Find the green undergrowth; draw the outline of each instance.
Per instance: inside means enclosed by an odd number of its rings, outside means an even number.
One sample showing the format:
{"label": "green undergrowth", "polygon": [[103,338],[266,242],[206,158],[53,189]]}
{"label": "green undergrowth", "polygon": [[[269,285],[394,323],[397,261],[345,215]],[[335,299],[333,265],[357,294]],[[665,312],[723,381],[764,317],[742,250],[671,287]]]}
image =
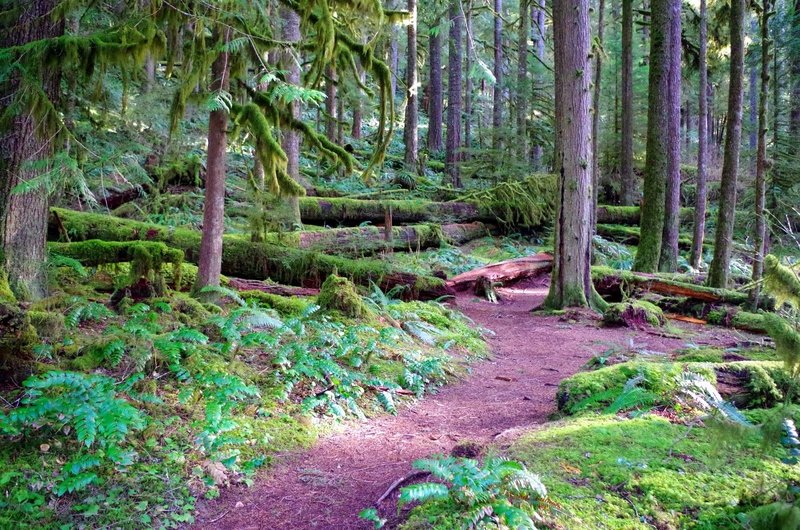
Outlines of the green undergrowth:
{"label": "green undergrowth", "polygon": [[628,419],[615,415],[591,416],[559,422],[529,433],[517,440],[508,451],[509,456],[526,464],[531,471],[539,474],[558,508],[553,511],[553,518],[564,528],[600,528],[619,529],[686,528],[716,530],[744,528],[745,514],[754,508],[773,502],[785,491],[787,481],[800,481],[800,470],[781,463],[779,451],[762,449],[761,438],[756,430],[741,430],[727,437],[719,435],[709,426],[690,429],[653,413]]}
{"label": "green undergrowth", "polygon": [[[0,527],[58,528],[63,527],[174,527],[191,522],[198,497],[214,498],[228,484],[252,484],[257,470],[269,464],[273,454],[312,445],[320,427],[333,421],[395,411],[410,394],[418,398],[445,382],[449,376],[465,373],[467,360],[486,353],[481,331],[459,313],[437,302],[401,302],[374,288],[370,295],[354,294],[374,317],[365,319],[335,311],[320,311],[315,299],[285,298],[260,292],[236,292],[222,287],[209,291],[219,304],[203,303],[183,293],[169,291],[166,296],[139,302],[125,298],[114,311],[107,306],[108,291],[77,290],[80,294],[60,292],[33,306],[29,316],[41,339],[30,367],[34,374],[19,388],[3,388],[0,428]],[[90,279],[104,272],[102,268],[85,271]]]}

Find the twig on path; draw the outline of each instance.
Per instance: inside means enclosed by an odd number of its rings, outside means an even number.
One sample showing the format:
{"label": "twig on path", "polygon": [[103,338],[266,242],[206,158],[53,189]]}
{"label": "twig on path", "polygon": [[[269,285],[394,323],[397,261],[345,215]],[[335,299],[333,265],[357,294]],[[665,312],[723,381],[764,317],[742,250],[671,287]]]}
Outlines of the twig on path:
{"label": "twig on path", "polygon": [[225,510],[222,514],[215,518],[209,521],[208,520],[208,524],[212,524],[219,521],[220,520],[226,516],[231,510],[229,509],[227,510]]}
{"label": "twig on path", "polygon": [[400,478],[393,482],[380,498],[374,503],[374,507],[378,505],[388,498],[396,489],[408,481],[423,477],[428,475],[431,473],[424,471],[418,471]]}

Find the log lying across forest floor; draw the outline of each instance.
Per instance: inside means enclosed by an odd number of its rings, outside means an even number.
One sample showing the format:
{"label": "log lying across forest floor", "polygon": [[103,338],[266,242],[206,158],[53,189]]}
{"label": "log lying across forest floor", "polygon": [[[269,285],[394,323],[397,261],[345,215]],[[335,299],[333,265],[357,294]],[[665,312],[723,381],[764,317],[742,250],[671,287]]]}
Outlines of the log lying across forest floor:
{"label": "log lying across forest floor", "polygon": [[[452,290],[439,278],[402,272],[384,261],[364,259],[357,260],[323,254],[272,243],[255,243],[239,236],[229,235],[223,239],[222,273],[229,276],[259,280],[268,278],[280,283],[310,287],[317,287],[334,271],[364,286],[373,281],[386,291],[400,285],[405,288],[405,295],[410,298],[431,299],[451,294]],[[52,240],[60,240],[66,234],[72,242],[93,239],[108,241],[161,241],[170,247],[183,250],[187,262],[198,263],[201,235],[196,231],[121,219],[110,216],[53,208],[51,212],[48,237]]]}
{"label": "log lying across forest floor", "polygon": [[[628,245],[638,245],[640,234],[640,230],[638,226],[626,226],[618,224],[597,224],[596,229],[597,235],[609,240]],[[678,243],[680,248],[686,250],[691,249],[692,244],[692,240],[690,236],[680,236]],[[703,247],[711,247],[710,243],[705,242]]]}
{"label": "log lying across forest floor", "polygon": [[448,280],[447,285],[457,291],[464,291],[475,288],[476,284],[483,279],[492,282],[507,284],[548,273],[552,268],[553,259],[552,255],[545,253],[541,253],[531,256],[508,260],[492,264],[460,274]]}
{"label": "log lying across forest floor", "polygon": [[[499,224],[498,213],[488,206],[470,202],[437,202],[415,199],[401,200],[397,199],[371,200],[344,198],[302,197],[299,202],[302,222],[309,224],[332,224],[355,225],[367,222],[383,224],[387,210],[391,209],[394,224],[401,224],[427,222],[452,223],[480,221]],[[599,206],[597,212],[597,223],[628,225],[638,225],[640,218],[640,208],[636,206]],[[693,210],[689,208],[681,208],[681,220],[691,220]]]}

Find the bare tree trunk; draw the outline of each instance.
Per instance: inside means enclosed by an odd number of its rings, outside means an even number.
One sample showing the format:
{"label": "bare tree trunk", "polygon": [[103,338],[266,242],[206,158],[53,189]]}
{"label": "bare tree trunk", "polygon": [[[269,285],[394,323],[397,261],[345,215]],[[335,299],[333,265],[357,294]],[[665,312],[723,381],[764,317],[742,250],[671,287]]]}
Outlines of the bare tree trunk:
{"label": "bare tree trunk", "polygon": [[419,85],[417,75],[417,5],[416,0],[408,0],[408,10],[410,14],[411,20],[407,27],[407,56],[406,81],[408,93],[404,129],[404,140],[405,150],[404,159],[406,170],[413,173],[417,173],[418,147],[418,91]]}
{"label": "bare tree trunk", "polygon": [[710,286],[720,288],[727,287],[735,216],[737,176],[739,169],[739,154],[742,124],[744,32],[745,0],[732,0],[730,16],[730,73],[728,107],[724,157],[721,177],[720,200],[714,251],[714,258],[711,264],[708,280]]}
{"label": "bare tree trunk", "polygon": [[494,59],[493,72],[495,79],[495,84],[493,88],[493,112],[492,116],[493,136],[493,148],[497,150],[501,149],[502,139],[499,130],[502,126],[503,102],[502,103],[503,85],[503,69],[502,30],[502,0],[494,0]]}
{"label": "bare tree trunk", "polygon": [[705,222],[707,195],[706,161],[708,142],[708,103],[709,99],[707,73],[707,23],[706,0],[700,0],[699,75],[699,91],[698,140],[696,196],[696,200],[694,217],[693,238],[690,263],[693,268],[698,269],[702,260],[703,252],[703,245],[705,234]]}
{"label": "bare tree trunk", "polygon": [[[764,0],[760,21],[760,42],[761,46],[760,77],[761,82],[760,86],[758,108],[758,127],[755,184],[755,248],[752,273],[752,280],[756,282],[760,281],[763,275],[763,262],[767,237],[767,225],[765,215],[766,191],[766,150],[767,120],[770,72],[770,49],[769,20],[772,13],[772,0]],[[760,293],[760,285],[757,282],[752,291],[752,299],[757,308]]]}
{"label": "bare tree trunk", "polygon": [[[430,60],[429,82],[430,86],[429,93],[430,98],[429,105],[429,124],[427,140],[428,149],[432,152],[438,152],[442,150],[443,98],[442,67],[442,51],[441,36],[437,27],[436,30],[431,31],[429,39],[429,50]],[[436,24],[438,27],[438,19]]]}
{"label": "bare tree trunk", "polygon": [[559,200],[554,237],[555,243],[552,279],[545,305],[554,308],[588,305],[594,301],[590,270],[591,254],[592,181],[591,172],[591,129],[590,114],[591,104],[589,64],[588,60],[590,49],[589,0],[555,0],[553,4],[553,23],[555,54],[555,103],[556,153],[555,168],[559,178],[558,192]]}
{"label": "bare tree trunk", "polygon": [[449,9],[450,25],[449,34],[450,38],[448,64],[448,98],[447,121],[446,154],[446,171],[453,186],[457,188],[461,187],[459,163],[460,159],[459,152],[461,145],[461,89],[462,73],[461,69],[462,63],[462,31],[463,19],[460,6],[460,0],[451,0]]}
{"label": "bare tree trunk", "polygon": [[[363,105],[361,97],[357,94],[354,104],[352,122],[351,134],[354,139],[359,140],[362,138],[363,119]],[[358,65],[358,75],[361,83],[365,83],[365,73],[362,66]]]}
{"label": "bare tree trunk", "polygon": [[336,73],[332,66],[327,66],[325,73],[325,91],[326,95],[325,106],[325,114],[326,112],[325,125],[326,137],[333,142],[337,141],[336,135],[337,121],[336,111],[337,107],[336,102],[337,98]]}
{"label": "bare tree trunk", "polygon": [[[593,213],[596,209],[599,184],[599,131],[600,106],[602,71],[602,53],[599,49],[595,57],[592,105],[592,137],[591,141],[592,157],[592,184],[593,196],[592,200],[593,206]],[[605,0],[599,0],[598,7],[597,44],[602,50],[604,34],[604,22]],[[593,231],[594,229],[594,214],[593,216]]]}
{"label": "bare tree trunk", "polygon": [[[790,101],[789,134],[793,138],[797,138],[800,133],[800,54],[789,52],[789,58],[790,62],[789,66],[790,72],[789,80],[791,88]],[[794,16],[792,22],[791,32],[794,36],[800,33],[800,0],[794,0],[793,7]],[[795,153],[800,152],[800,146],[795,145]]]}
{"label": "bare tree trunk", "polygon": [[[535,27],[533,38],[535,54],[539,62],[544,61],[545,49],[545,0],[533,0],[534,6],[532,9],[532,26]],[[535,169],[540,170],[542,165],[542,158],[543,150],[540,142],[535,141],[531,151],[531,162]],[[540,86],[542,82],[541,75],[537,77],[532,84],[532,101],[534,101],[542,87]]]}
{"label": "bare tree trunk", "polygon": [[[22,109],[0,133],[0,269],[5,268],[11,287],[19,299],[37,299],[45,296],[47,287],[45,270],[48,199],[46,190],[41,187],[25,193],[11,192],[15,187],[28,181],[50,167],[32,169],[29,164],[50,159],[56,147],[52,139],[53,130],[48,132],[29,109]],[[0,47],[20,46],[40,40],[54,38],[64,34],[64,20],[53,20],[51,13],[58,3],[54,0],[42,0],[37,2],[19,3],[15,18],[8,20],[8,26],[0,27]],[[58,105],[60,73],[57,68],[43,67],[40,86],[49,100]],[[0,83],[0,100],[4,105],[16,97],[21,88],[18,74],[14,74]]]}
{"label": "bare tree trunk", "polygon": [[469,0],[466,7],[465,14],[465,36],[466,48],[464,56],[465,71],[464,80],[464,132],[463,145],[465,150],[462,156],[464,160],[469,158],[472,139],[472,129],[473,99],[472,95],[473,85],[471,76],[472,54],[472,1]]}
{"label": "bare tree trunk", "polygon": [[669,129],[663,126],[670,122],[670,36],[669,30],[671,6],[675,0],[652,0],[651,5],[648,112],[645,175],[644,176],[644,195],[641,210],[641,233],[633,270],[644,272],[655,272],[658,266],[663,235],[666,183],[669,173]]}
{"label": "bare tree trunk", "polygon": [[529,16],[530,12],[527,0],[519,0],[519,20],[517,72],[516,100],[517,132],[517,151],[519,158],[524,158],[527,151],[527,100],[529,96],[529,91],[527,87],[528,50],[529,28]]}
{"label": "bare tree trunk", "polygon": [[396,98],[397,84],[397,80],[399,76],[399,61],[398,38],[398,29],[396,25],[392,25],[389,49],[389,64],[391,72],[391,97],[393,102]]}
{"label": "bare tree trunk", "polygon": [[621,89],[622,115],[621,181],[621,201],[623,205],[633,205],[635,200],[635,193],[636,183],[633,168],[633,71],[632,67],[633,61],[632,41],[633,33],[633,0],[622,0],[622,85]]}
{"label": "bare tree trunk", "polygon": [[660,253],[659,267],[661,271],[672,272],[677,270],[679,252],[678,245],[680,221],[679,222],[680,204],[681,166],[681,13],[682,0],[670,0],[669,38],[669,87],[668,92],[669,120],[667,124],[669,144],[667,154],[668,158],[664,216],[664,222],[662,242]]}
{"label": "bare tree trunk", "polygon": [[[207,286],[218,286],[220,282],[224,225],[224,208],[225,188],[228,110],[223,108],[210,112],[208,130],[206,176],[202,235],[195,291]],[[230,82],[229,76],[230,64],[228,52],[221,52],[212,65],[212,78],[210,88],[212,92],[229,90]],[[223,44],[229,42],[232,29],[217,30],[217,39]]]}
{"label": "bare tree trunk", "polygon": [[[298,132],[290,128],[282,130],[281,142],[282,148],[287,156],[287,174],[294,180],[306,188],[310,187],[309,183],[302,176],[300,172],[299,163],[301,136]],[[281,10],[281,17],[283,21],[283,39],[287,42],[299,42],[301,38],[300,27],[300,17],[296,12],[284,6]],[[300,65],[291,52],[285,51],[282,58],[282,67],[287,73],[286,82],[300,87],[301,81]],[[298,197],[287,197],[286,200],[292,217],[290,224],[299,226],[301,222]],[[301,115],[300,103],[296,101],[291,104],[291,112],[294,117],[299,119]]]}

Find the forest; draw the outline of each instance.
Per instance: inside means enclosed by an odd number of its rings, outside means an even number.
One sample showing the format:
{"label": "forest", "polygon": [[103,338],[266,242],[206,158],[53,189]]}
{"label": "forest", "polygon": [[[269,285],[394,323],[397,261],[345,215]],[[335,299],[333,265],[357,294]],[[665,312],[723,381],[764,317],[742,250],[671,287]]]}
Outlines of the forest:
{"label": "forest", "polygon": [[800,530],[800,177],[800,0],[0,0],[0,529],[120,529],[125,528],[395,530],[519,529]]}

